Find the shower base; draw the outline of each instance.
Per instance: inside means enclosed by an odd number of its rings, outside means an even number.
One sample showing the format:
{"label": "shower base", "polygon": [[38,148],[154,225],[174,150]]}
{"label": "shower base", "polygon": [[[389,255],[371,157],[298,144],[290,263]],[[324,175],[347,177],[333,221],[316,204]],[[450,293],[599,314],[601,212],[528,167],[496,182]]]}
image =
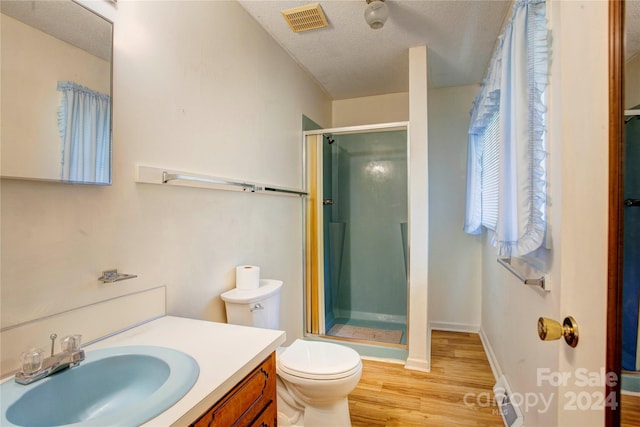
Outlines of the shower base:
{"label": "shower base", "polygon": [[[331,326],[332,326],[326,334],[327,336],[331,336],[331,330],[337,325],[343,325],[385,331],[399,331],[401,334],[401,339],[392,344],[401,345],[406,345],[406,323],[392,322],[381,320],[358,319],[343,317],[339,317],[334,319]],[[367,341],[379,342],[382,345],[388,344],[389,341],[370,339],[372,338],[365,338],[351,337],[354,339],[363,339]],[[396,335],[399,332],[395,332]]]}
{"label": "shower base", "polygon": [[640,396],[640,372],[623,372],[621,380],[621,392],[624,394],[636,396]]}
{"label": "shower base", "polygon": [[367,327],[339,324],[335,324],[327,333],[328,336],[334,336],[359,340],[382,342],[394,344],[400,344],[403,336],[403,331],[395,329],[396,330],[380,329]]}

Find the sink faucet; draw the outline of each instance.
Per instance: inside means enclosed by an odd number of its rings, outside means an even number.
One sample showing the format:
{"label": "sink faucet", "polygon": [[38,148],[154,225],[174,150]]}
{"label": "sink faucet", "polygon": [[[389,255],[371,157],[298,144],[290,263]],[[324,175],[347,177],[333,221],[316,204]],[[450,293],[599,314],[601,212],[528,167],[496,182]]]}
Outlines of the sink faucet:
{"label": "sink faucet", "polygon": [[76,366],[85,359],[85,355],[84,350],[80,349],[80,335],[73,335],[65,337],[62,342],[62,350],[59,354],[54,354],[55,341],[58,335],[54,333],[50,335],[51,345],[51,353],[49,357],[43,359],[43,352],[38,350],[23,354],[21,369],[15,376],[15,382],[25,385],[32,383],[69,367]]}

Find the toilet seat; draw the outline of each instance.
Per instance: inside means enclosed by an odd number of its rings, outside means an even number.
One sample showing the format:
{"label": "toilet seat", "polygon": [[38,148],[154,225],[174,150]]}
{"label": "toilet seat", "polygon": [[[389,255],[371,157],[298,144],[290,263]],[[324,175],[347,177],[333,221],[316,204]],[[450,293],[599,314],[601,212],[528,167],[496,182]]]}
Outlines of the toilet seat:
{"label": "toilet seat", "polygon": [[306,341],[298,339],[278,356],[278,366],[282,372],[301,378],[323,380],[329,380],[345,378],[359,373],[361,369],[361,360],[359,354],[354,350],[345,346],[322,342],[312,341]]}

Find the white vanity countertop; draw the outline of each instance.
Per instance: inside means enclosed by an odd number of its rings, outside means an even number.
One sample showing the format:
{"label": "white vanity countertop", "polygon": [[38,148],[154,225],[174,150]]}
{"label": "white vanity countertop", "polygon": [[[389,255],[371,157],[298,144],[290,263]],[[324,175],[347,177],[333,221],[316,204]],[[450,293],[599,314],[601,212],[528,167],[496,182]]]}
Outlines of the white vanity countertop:
{"label": "white vanity countertop", "polygon": [[174,405],[158,416],[142,425],[148,427],[184,426],[194,422],[256,367],[272,352],[285,341],[285,333],[281,331],[255,328],[205,321],[167,316],[118,334],[86,347],[84,351],[107,347],[134,345],[150,345],[166,347],[182,351],[190,355],[198,362],[200,370],[197,381],[188,393]]}

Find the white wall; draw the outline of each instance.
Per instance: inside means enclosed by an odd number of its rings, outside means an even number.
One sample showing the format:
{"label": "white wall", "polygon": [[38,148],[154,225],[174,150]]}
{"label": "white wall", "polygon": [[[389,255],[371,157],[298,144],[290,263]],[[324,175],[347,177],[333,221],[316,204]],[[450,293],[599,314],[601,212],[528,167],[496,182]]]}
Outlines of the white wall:
{"label": "white wall", "polygon": [[382,123],[388,123],[405,121],[409,121],[409,93],[396,93],[389,94],[332,101],[332,127],[342,127]]}
{"label": "white wall", "polygon": [[109,63],[78,48],[2,14],[0,27],[2,32],[1,41],[2,119],[1,135],[2,145],[1,168],[2,176],[23,177],[57,180],[61,177],[61,151],[62,145],[58,125],[58,112],[61,96],[57,89],[57,81],[72,81],[102,93],[110,93],[111,80]]}
{"label": "white wall", "polygon": [[[284,280],[281,325],[291,340],[302,335],[302,202],[296,198],[134,183],[134,165],[138,163],[291,187],[301,186],[301,132],[302,114],[327,127],[331,122],[331,103],[320,89],[236,2],[124,2],[113,5],[107,2],[94,3],[115,23],[113,185],[108,187],[2,180],[1,197],[2,278],[1,295],[2,327],[159,284],[167,284],[168,314],[225,322],[224,306],[218,294],[233,287],[236,264],[259,264],[263,277]],[[124,273],[139,274],[137,279],[102,285],[96,280],[102,270],[116,267]]]}
{"label": "white wall", "polygon": [[479,89],[478,84],[468,86],[430,89],[428,94],[429,108],[429,321],[432,328],[453,330],[478,331],[480,327],[481,289],[481,257],[482,243],[480,237],[465,234],[462,229],[465,211],[467,134],[472,103]]}

